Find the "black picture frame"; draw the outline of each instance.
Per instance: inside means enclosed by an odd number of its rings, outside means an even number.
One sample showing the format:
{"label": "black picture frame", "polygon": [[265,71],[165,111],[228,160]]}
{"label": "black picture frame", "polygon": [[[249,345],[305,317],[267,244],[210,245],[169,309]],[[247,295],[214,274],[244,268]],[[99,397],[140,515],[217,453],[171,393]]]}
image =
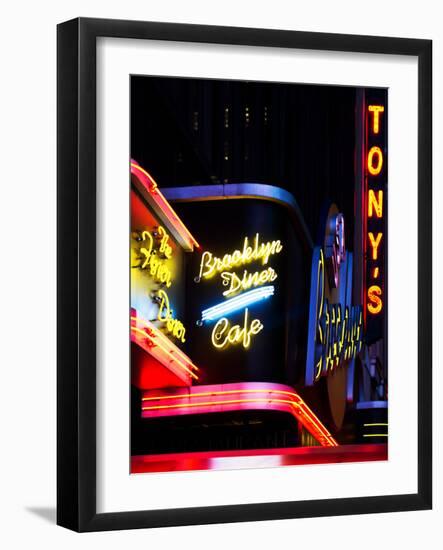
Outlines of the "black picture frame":
{"label": "black picture frame", "polygon": [[[58,25],[57,98],[58,261],[57,388],[57,524],[78,531],[91,531],[327,516],[431,509],[432,503],[432,164],[432,44],[429,40],[333,34],[150,22],[79,18]],[[416,494],[217,506],[113,513],[96,513],[96,242],[93,237],[96,233],[96,41],[97,37],[107,37],[273,47],[331,51],[405,55],[418,57],[418,358],[418,489]]]}

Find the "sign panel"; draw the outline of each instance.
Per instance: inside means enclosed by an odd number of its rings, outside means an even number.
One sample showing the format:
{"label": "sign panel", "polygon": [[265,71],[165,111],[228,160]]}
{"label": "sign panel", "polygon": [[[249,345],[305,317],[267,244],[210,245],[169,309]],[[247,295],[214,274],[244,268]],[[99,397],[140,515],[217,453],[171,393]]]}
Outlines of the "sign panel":
{"label": "sign panel", "polygon": [[187,294],[192,297],[187,308],[190,338],[188,352],[204,370],[203,383],[222,383],[244,381],[264,381],[296,384],[302,379],[304,371],[303,359],[306,346],[306,331],[304,317],[307,304],[308,276],[303,244],[296,232],[285,208],[266,200],[250,199],[232,200],[226,201],[209,201],[175,205],[183,218],[188,220],[192,232],[199,236],[201,248],[190,257],[187,269]]}

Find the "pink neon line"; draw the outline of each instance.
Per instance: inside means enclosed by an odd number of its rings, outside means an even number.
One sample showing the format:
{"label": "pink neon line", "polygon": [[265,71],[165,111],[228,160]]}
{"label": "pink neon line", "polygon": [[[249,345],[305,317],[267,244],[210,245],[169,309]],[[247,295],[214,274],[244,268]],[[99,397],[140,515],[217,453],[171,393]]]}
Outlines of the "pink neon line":
{"label": "pink neon line", "polygon": [[[149,399],[149,406],[142,406],[142,414],[143,418],[214,412],[215,407],[219,410],[242,410],[252,408],[280,410],[292,414],[323,446],[338,446],[336,441],[308,406],[292,388],[277,384],[255,383],[246,383],[242,384],[231,384],[211,386],[200,386],[194,389],[190,388],[188,393],[183,393],[183,390],[174,390],[158,394],[158,391],[147,391],[143,393],[142,403]],[[279,393],[283,397],[278,400],[275,396],[263,397],[268,392],[275,395]],[[190,399],[197,398],[201,395],[202,402],[189,403]],[[188,403],[178,402],[186,398]],[[232,388],[232,390],[225,390],[221,388]]]}

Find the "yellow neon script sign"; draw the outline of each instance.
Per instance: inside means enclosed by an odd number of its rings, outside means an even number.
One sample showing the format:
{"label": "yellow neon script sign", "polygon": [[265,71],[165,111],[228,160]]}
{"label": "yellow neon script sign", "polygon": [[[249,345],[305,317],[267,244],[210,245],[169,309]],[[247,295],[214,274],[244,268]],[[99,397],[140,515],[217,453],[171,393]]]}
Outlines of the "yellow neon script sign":
{"label": "yellow neon script sign", "polygon": [[315,371],[314,380],[316,381],[322,376],[347,361],[356,357],[362,346],[362,336],[363,316],[361,306],[355,306],[345,303],[330,303],[326,297],[325,280],[325,264],[323,251],[320,250],[317,267],[316,287],[314,291],[314,298],[316,321],[316,331],[312,351],[315,363]]}
{"label": "yellow neon script sign", "polygon": [[260,286],[272,282],[277,278],[277,274],[273,268],[269,267],[267,269],[250,273],[245,269],[242,277],[241,277],[235,273],[226,271],[221,273],[222,284],[225,286],[229,286],[228,290],[224,291],[223,295],[227,297],[242,291],[250,289],[250,288]]}
{"label": "yellow neon script sign", "polygon": [[158,226],[153,232],[143,231],[137,239],[141,244],[139,251],[141,258],[138,267],[143,270],[146,270],[155,282],[165,287],[154,291],[155,296],[154,301],[158,303],[159,307],[157,318],[159,322],[164,323],[165,330],[184,343],[186,330],[183,324],[180,320],[174,318],[170,303],[169,296],[164,288],[170,288],[173,282],[171,269],[169,268],[168,263],[172,258],[173,250],[169,240],[170,238],[167,232],[162,226]]}
{"label": "yellow neon script sign", "polygon": [[[169,237],[164,228],[160,226],[157,231],[160,238],[160,245],[158,249],[158,254],[154,246],[154,239],[151,233],[147,231],[143,231],[141,234],[141,241],[148,244],[140,248],[140,253],[143,258],[140,267],[142,269],[148,269],[150,274],[154,280],[165,285],[169,288],[172,283],[172,274],[165,261],[172,258],[172,248],[168,243]],[[164,260],[161,255],[165,258]]]}
{"label": "yellow neon script sign", "polygon": [[173,312],[170,307],[169,297],[165,291],[161,289],[158,292],[158,298],[160,302],[158,314],[157,319],[161,322],[165,323],[166,330],[170,333],[176,338],[185,343],[185,334],[186,330],[183,324],[180,320],[173,318]]}
{"label": "yellow neon script sign", "polygon": [[250,345],[252,337],[257,334],[263,329],[263,324],[257,319],[253,319],[249,326],[249,312],[247,308],[244,311],[244,315],[243,326],[237,325],[231,326],[228,319],[224,317],[218,320],[213,329],[211,339],[212,343],[216,348],[221,349],[226,348],[229,344],[237,345],[242,344],[245,349],[248,349]]}
{"label": "yellow neon script sign", "polygon": [[202,256],[200,266],[199,279],[203,278],[207,279],[220,272],[230,270],[236,267],[248,264],[251,262],[260,260],[264,266],[268,263],[270,256],[280,253],[283,247],[280,240],[264,242],[260,243],[260,236],[257,232],[251,246],[248,237],[244,238],[242,250],[234,250],[231,254],[226,254],[221,258],[216,257],[210,251],[205,251]]}

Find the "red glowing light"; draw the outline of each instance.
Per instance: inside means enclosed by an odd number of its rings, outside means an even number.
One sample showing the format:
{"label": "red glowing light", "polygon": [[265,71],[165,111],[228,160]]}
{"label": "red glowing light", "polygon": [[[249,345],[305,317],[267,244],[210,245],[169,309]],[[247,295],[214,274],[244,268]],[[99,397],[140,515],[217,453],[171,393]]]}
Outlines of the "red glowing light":
{"label": "red glowing light", "polygon": [[194,470],[213,470],[234,469],[312,464],[378,461],[385,461],[388,457],[387,444],[358,444],[335,447],[307,447],[264,449],[217,451],[178,453],[174,453],[151,455],[137,455],[131,457],[131,473]]}
{"label": "red glowing light", "polygon": [[131,341],[139,346],[150,355],[165,367],[170,370],[183,382],[187,385],[192,384],[192,379],[198,380],[198,375],[196,374],[199,369],[187,356],[156,327],[151,323],[135,316],[131,316]]}
{"label": "red glowing light", "polygon": [[157,184],[150,174],[145,170],[135,161],[131,159],[131,174],[134,175],[153,200],[158,208],[167,219],[171,227],[177,235],[186,246],[186,248],[192,251],[194,246],[199,248],[199,244],[186,227],[172,207],[161,192]]}
{"label": "red glowing light", "polygon": [[289,386],[270,383],[255,383],[249,382],[184,388],[164,391],[148,391],[143,393],[142,400],[142,418],[151,418],[189,414],[203,414],[213,412],[222,412],[253,409],[268,410],[276,410],[289,413],[296,418],[315,439],[323,446],[337,446],[338,444],[327,429],[300,396]]}

